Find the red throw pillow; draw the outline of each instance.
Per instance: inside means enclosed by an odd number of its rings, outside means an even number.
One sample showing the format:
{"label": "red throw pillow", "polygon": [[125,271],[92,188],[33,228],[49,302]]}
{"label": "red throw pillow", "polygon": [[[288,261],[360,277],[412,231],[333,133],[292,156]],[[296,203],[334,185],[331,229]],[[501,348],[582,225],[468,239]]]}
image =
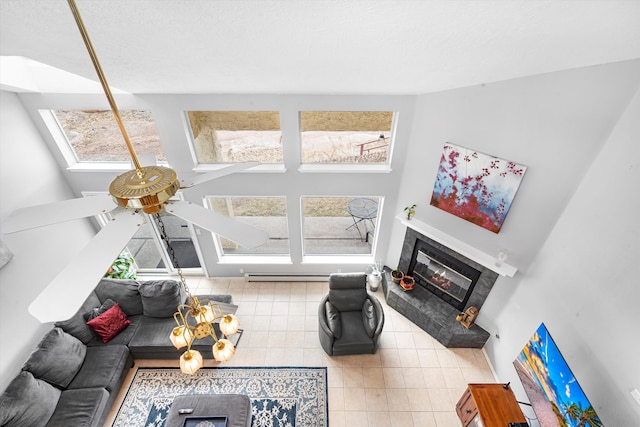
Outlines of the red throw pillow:
{"label": "red throw pillow", "polygon": [[120,308],[118,303],[96,318],[90,320],[86,323],[101,337],[103,342],[106,343],[116,336],[130,324],[131,322]]}

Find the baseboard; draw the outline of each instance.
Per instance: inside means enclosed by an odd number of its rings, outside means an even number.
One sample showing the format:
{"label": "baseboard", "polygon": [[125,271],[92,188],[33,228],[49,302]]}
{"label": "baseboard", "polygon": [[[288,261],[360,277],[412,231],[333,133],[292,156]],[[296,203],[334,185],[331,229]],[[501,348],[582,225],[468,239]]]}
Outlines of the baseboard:
{"label": "baseboard", "polygon": [[500,382],[498,378],[498,376],[492,365],[487,353],[484,347],[481,349],[484,356],[485,358],[489,367],[496,382]]}
{"label": "baseboard", "polygon": [[247,273],[244,275],[247,282],[275,282],[279,281],[292,282],[301,282],[324,281],[328,281],[330,275],[326,274],[298,274],[276,273]]}

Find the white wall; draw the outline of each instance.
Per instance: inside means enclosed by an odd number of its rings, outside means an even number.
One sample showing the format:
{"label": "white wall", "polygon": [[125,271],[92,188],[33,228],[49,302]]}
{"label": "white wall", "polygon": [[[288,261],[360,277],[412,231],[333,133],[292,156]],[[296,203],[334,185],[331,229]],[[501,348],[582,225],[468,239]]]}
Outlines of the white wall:
{"label": "white wall", "polygon": [[[512,361],[542,321],[546,323],[581,384],[607,426],[637,426],[638,407],[633,408],[628,391],[633,387],[640,388],[640,373],[638,366],[638,334],[632,319],[640,296],[637,284],[639,252],[638,213],[638,166],[639,112],[637,95],[630,110],[624,112],[640,82],[640,60],[549,74],[420,96],[417,102],[411,146],[402,181],[398,213],[405,204],[417,203],[417,218],[493,256],[503,247],[511,251],[510,263],[520,269],[514,278],[499,278],[480,314],[478,324],[501,338],[493,336],[485,347],[499,380],[520,386]],[[528,169],[502,230],[495,234],[430,206],[429,202],[443,142],[451,142],[524,164]],[[396,222],[387,260],[398,260],[405,228]]]}
{"label": "white wall", "polygon": [[640,226],[638,222],[640,206],[640,192],[637,187],[640,182],[640,92],[638,92],[588,172],[533,264],[531,274],[516,281],[515,290],[509,301],[503,301],[491,314],[502,339],[490,341],[485,348],[501,381],[519,382],[510,363],[539,324],[544,322],[579,382],[606,426],[625,426],[640,425],[640,407],[629,394],[634,388],[640,390],[640,336],[635,319],[640,299]]}
{"label": "white wall", "polygon": [[[58,225],[1,236],[14,254],[14,258],[0,271],[0,371],[0,390],[4,390],[11,380],[18,372],[41,337],[51,328],[50,324],[42,325],[28,313],[27,307],[35,297],[57,273],[62,265],[81,249],[95,233],[87,220],[79,220]],[[2,220],[19,207],[67,199],[73,196],[58,167],[15,93],[0,91],[0,232]]]}

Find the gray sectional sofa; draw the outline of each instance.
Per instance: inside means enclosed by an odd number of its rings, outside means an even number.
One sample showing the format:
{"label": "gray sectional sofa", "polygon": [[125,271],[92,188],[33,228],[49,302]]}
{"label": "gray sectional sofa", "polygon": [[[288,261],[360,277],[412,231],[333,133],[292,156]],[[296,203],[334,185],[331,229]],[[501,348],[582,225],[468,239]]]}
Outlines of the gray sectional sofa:
{"label": "gray sectional sofa", "polygon": [[[12,381],[0,397],[0,425],[4,427],[102,426],[135,359],[178,359],[182,351],[175,348],[169,340],[169,334],[175,326],[173,315],[178,305],[184,302],[186,298],[179,283],[172,280],[142,281],[102,279],[72,318],[55,323],[53,328],[46,334],[25,363],[21,371]],[[198,298],[220,302],[226,312],[236,312],[230,295],[202,295]],[[202,351],[210,350],[213,340],[192,347]]]}

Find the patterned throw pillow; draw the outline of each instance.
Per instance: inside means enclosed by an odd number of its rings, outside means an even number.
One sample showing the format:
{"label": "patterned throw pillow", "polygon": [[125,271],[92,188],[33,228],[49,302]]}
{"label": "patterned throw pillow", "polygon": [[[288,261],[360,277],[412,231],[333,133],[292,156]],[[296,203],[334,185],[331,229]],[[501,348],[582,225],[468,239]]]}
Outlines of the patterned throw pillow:
{"label": "patterned throw pillow", "polygon": [[128,326],[131,322],[120,308],[118,303],[97,317],[88,321],[87,323],[101,338],[105,344],[117,335]]}

